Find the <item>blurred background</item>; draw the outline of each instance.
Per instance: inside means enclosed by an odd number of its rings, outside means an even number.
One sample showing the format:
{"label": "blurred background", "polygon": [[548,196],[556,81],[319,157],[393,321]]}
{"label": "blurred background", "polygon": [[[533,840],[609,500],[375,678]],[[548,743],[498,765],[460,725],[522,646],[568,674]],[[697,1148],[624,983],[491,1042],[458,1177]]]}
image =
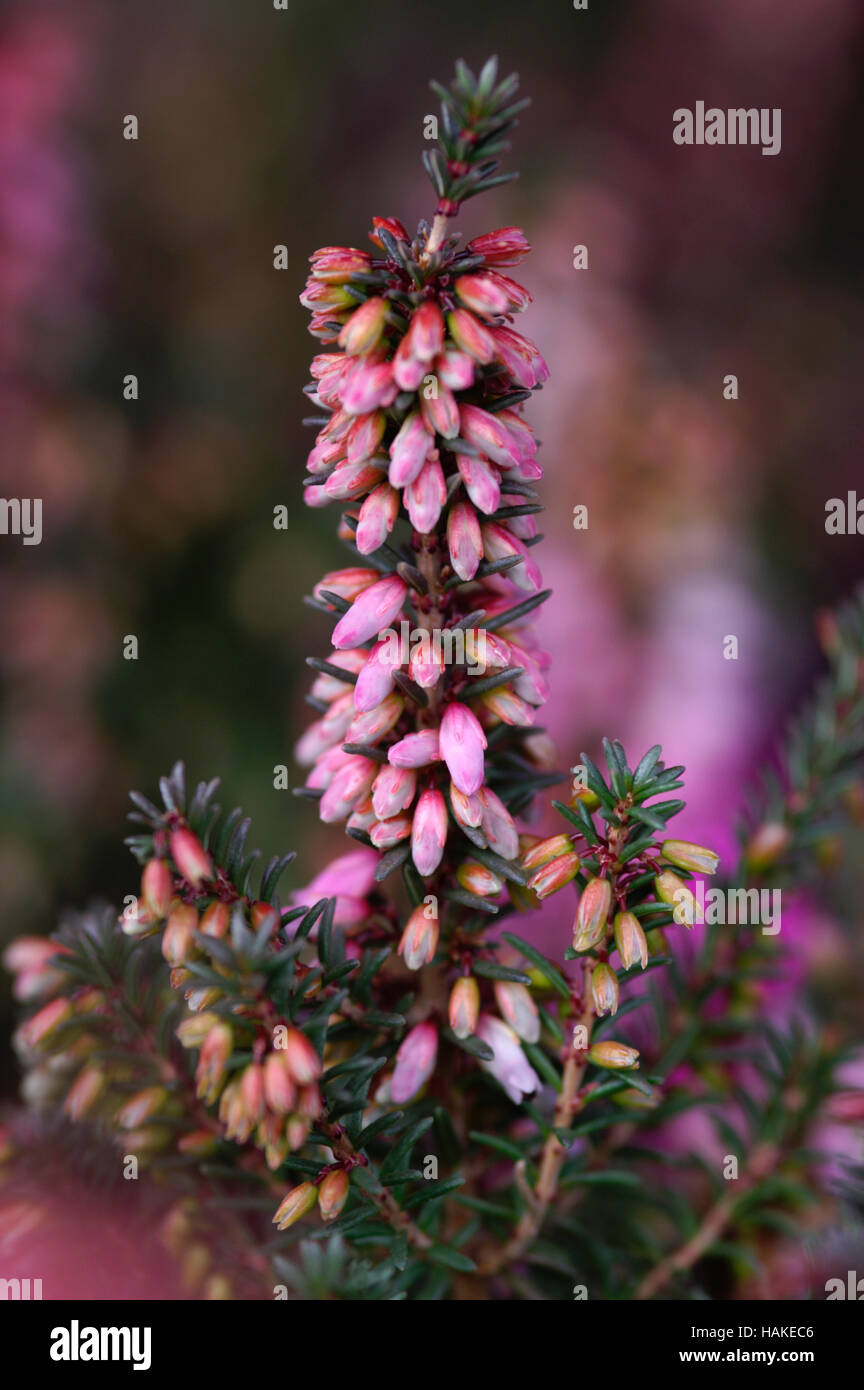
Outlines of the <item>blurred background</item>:
{"label": "blurred background", "polygon": [[[311,251],[324,244],[365,245],[371,215],[398,216],[411,228],[434,207],[421,164],[423,116],[438,109],[426,82],[449,77],[458,55],[475,68],[494,50],[532,98],[510,158],[521,180],[467,205],[456,223],[467,235],[520,223],[535,248],[521,274],[535,300],[518,326],[541,346],[553,374],[531,412],[543,445],[546,544],[535,553],[554,592],[540,623],[554,658],[548,723],[567,769],[609,733],[637,756],[655,741],[690,773],[679,833],[727,849],[748,778],[821,666],[813,620],[862,576],[862,538],[825,534],[825,501],[861,485],[864,343],[860,254],[864,216],[864,11],[856,0],[604,0],[578,12],[568,1],[471,0],[253,5],[238,0],[25,2],[0,7],[0,496],[43,499],[43,543],[0,536],[0,939],[53,929],[60,906],[136,892],[136,871],[122,843],[128,787],[151,790],[179,756],[194,779],[222,776],[225,801],[244,806],[263,852],[299,851],[283,886],[300,887],[338,846],[307,804],[272,786],[308,718],[306,655],[327,653],[328,623],[301,603],[322,572],[347,562],[330,513],[303,509],[307,361],[316,349],[298,301]],[[861,997],[860,886],[847,870],[815,914],[798,915],[805,980],[836,1000]],[[782,108],[782,152],[673,144],[672,111],[696,104]],[[7,980],[0,983],[0,1034],[9,1037],[12,1012]],[[17,1067],[4,1049],[2,1089],[14,1094]],[[288,506],[288,531],[273,529],[273,507]],[[273,269],[274,245],[288,246],[288,270]],[[138,141],[122,138],[125,115],[139,119]],[[573,529],[574,506],[588,506],[588,530]],[[126,375],[138,376],[139,399],[123,399]],[[739,399],[723,399],[726,375],[738,376]],[[573,269],[573,247],[587,246],[588,269]],[[126,636],[138,637],[138,660],[122,659]],[[738,660],[723,659],[726,637],[738,637]]]}

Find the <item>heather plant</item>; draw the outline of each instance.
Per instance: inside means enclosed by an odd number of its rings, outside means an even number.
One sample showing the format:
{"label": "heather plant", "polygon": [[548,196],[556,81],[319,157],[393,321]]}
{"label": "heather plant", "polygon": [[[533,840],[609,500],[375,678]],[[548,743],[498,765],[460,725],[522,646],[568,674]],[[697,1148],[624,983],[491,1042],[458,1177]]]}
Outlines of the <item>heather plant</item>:
{"label": "heather plant", "polygon": [[[731,1278],[758,1265],[814,1204],[831,1201],[812,1133],[831,1103],[853,1115],[857,1097],[837,1096],[843,1040],[805,1019],[778,1029],[759,1007],[765,980],[782,968],[782,945],[758,923],[703,924],[699,883],[717,879],[724,891],[798,887],[854,802],[864,744],[864,605],[856,599],[829,626],[830,673],[742,824],[740,861],[724,876],[713,851],[684,839],[683,767],[667,764],[656,746],[632,765],[618,740],[603,740],[603,768],[583,752],[555,834],[526,833],[539,792],[559,781],[554,751],[535,722],[546,697],[550,655],[540,647],[534,620],[547,594],[534,556],[541,470],[526,405],[549,376],[539,349],[512,325],[531,297],[508,273],[531,249],[516,226],[461,240],[451,224],[465,201],[514,176],[498,170],[522,101],[491,59],[476,78],[462,63],[442,99],[438,141],[423,155],[438,204],[412,236],[396,218],[373,218],[370,251],[331,246],[314,253],[303,299],[322,350],[312,361],[315,442],[307,462],[306,504],[340,506],[339,534],[352,562],[323,576],[309,602],[333,622],[330,652],[310,658],[314,720],[296,745],[306,798],[353,842],[284,904],[278,888],[290,854],[259,865],[242,812],[221,813],[214,781],[189,790],[181,763],[161,782],[159,804],[135,792],[131,849],[141,868],[140,886],[119,915],[106,907],[66,919],[52,939],[20,938],[6,954],[27,1014],[18,1034],[28,1101],[112,1142],[128,1177],[148,1172],[166,1194],[163,1239],[182,1259],[189,1286],[210,1297],[393,1299],[723,1297]],[[559,891],[573,896],[573,934],[549,955],[532,943],[531,909]],[[697,1113],[716,1136],[715,1159],[673,1141],[674,1123]]]}

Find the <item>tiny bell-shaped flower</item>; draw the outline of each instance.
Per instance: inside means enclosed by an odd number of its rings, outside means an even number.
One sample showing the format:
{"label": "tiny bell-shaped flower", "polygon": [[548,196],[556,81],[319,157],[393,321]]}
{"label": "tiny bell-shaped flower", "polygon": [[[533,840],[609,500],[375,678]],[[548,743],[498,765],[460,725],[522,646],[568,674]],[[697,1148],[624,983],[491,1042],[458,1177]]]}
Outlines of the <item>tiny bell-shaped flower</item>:
{"label": "tiny bell-shaped flower", "polygon": [[450,1027],[458,1038],[463,1039],[473,1034],[477,1025],[480,1002],[479,988],[476,979],[472,976],[463,976],[455,982],[450,994],[448,1012]]}
{"label": "tiny bell-shaped flower", "polygon": [[628,969],[640,962],[643,969],[647,966],[648,949],[646,936],[636,916],[631,911],[616,914],[614,925],[614,940],[623,966]]}
{"label": "tiny bell-shaped flower", "polygon": [[595,967],[592,973],[591,984],[591,992],[594,1009],[598,1016],[616,1013],[618,1008],[619,990],[617,977],[607,963],[601,961]]}
{"label": "tiny bell-shaped flower", "polygon": [[574,928],[573,950],[586,951],[598,945],[605,936],[608,917],[612,902],[611,885],[607,879],[591,878],[585,888],[579,902]]}

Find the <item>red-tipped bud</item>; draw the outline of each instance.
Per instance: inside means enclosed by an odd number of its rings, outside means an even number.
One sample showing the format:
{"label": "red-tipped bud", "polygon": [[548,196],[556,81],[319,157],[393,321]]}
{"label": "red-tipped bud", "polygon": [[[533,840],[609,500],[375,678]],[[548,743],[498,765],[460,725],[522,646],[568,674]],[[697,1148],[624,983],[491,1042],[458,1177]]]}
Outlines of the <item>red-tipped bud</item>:
{"label": "red-tipped bud", "polygon": [[557,891],[575,878],[580,869],[580,860],[578,855],[571,851],[543,864],[533,872],[528,880],[527,886],[541,899]]}
{"label": "red-tipped bud", "polygon": [[523,854],[520,860],[524,869],[532,871],[559,857],[569,854],[572,850],[572,841],[565,833],[535,841]]}
{"label": "red-tipped bud", "polygon": [[364,355],[372,351],[379,343],[385,330],[388,314],[388,305],[386,300],[380,297],[372,297],[354,311],[340,332],[338,340],[340,346],[350,355]]}
{"label": "red-tipped bud", "polygon": [[230,919],[229,907],[224,902],[212,902],[202,915],[198,931],[202,934],[220,939],[224,937],[228,930]]}
{"label": "red-tipped bud", "polygon": [[116,1111],[115,1122],[122,1128],[130,1130],[137,1128],[159,1113],[168,1097],[167,1091],[161,1086],[152,1086],[135,1094]]}
{"label": "red-tipped bud", "polygon": [[402,935],[399,946],[399,950],[409,970],[418,970],[433,959],[437,947],[439,935],[439,924],[436,916],[427,915],[427,907],[421,904],[412,911]]}
{"label": "red-tipped bud", "polygon": [[148,910],[157,918],[163,918],[168,914],[173,896],[173,878],[167,862],[163,859],[154,858],[147,862],[142,874],[141,895]]}
{"label": "red-tipped bud", "polygon": [[275,1114],[288,1114],[293,1110],[296,1099],[296,1088],[285,1051],[279,1050],[268,1053],[263,1063],[264,1079],[264,1093],[267,1105]]}
{"label": "red-tipped bud", "polygon": [[213,867],[212,862],[196,835],[185,827],[171,832],[170,845],[171,854],[180,874],[194,887],[213,878]]}
{"label": "red-tipped bud", "polygon": [[284,1039],[283,1048],[293,1078],[301,1087],[317,1080],[322,1068],[321,1060],[307,1036],[296,1028],[289,1028]]}
{"label": "red-tipped bud", "polygon": [[473,860],[464,860],[457,869],[456,877],[461,887],[467,891],[478,896],[487,897],[496,896],[502,892],[504,887],[504,880],[497,874],[483,865]]}

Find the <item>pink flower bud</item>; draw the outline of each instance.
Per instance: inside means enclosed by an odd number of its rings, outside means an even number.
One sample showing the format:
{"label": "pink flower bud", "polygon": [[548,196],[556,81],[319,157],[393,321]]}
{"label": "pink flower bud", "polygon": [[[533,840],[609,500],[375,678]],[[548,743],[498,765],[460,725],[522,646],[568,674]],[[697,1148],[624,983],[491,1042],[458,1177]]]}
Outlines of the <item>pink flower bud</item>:
{"label": "pink flower bud", "polygon": [[450,1027],[458,1038],[463,1039],[473,1034],[477,1025],[480,1000],[478,984],[473,976],[464,976],[457,980],[453,986],[449,999],[448,1014]]}
{"label": "pink flower bud", "polygon": [[169,910],[173,895],[173,878],[167,862],[163,859],[154,858],[147,863],[142,874],[141,895],[147,908],[155,918],[164,918]]}
{"label": "pink flower bud", "polygon": [[462,437],[495,463],[504,468],[510,468],[521,461],[522,452],[506,425],[502,422],[500,417],[492,414],[475,405],[464,404],[460,407],[461,429]]}
{"label": "pink flower bud", "polygon": [[385,475],[386,461],[383,457],[379,460],[364,460],[352,463],[346,461],[337,465],[324,484],[324,491],[327,497],[333,500],[356,500],[380,484]]}
{"label": "pink flower bud", "polygon": [[412,524],[417,531],[423,534],[428,534],[434,530],[446,499],[446,486],[442,469],[436,452],[422,467],[417,476],[406,485],[404,492],[404,503]]}
{"label": "pink flower bud", "polygon": [[478,795],[467,795],[458,789],[451,780],[450,789],[450,800],[455,818],[462,827],[468,829],[477,829],[481,824],[483,813],[483,805]]}
{"label": "pink flower bud", "polygon": [[450,346],[435,360],[434,369],[440,383],[452,391],[471,389],[475,378],[475,361],[470,355]]}
{"label": "pink flower bud", "polygon": [[315,279],[333,283],[350,280],[353,275],[369,272],[372,257],[366,252],[350,247],[326,247],[318,250],[309,258],[313,268],[313,275]]}
{"label": "pink flower bud", "polygon": [[542,899],[557,891],[575,878],[580,866],[579,856],[571,851],[542,865],[534,871],[528,881],[527,887],[535,893],[538,898]]}
{"label": "pink flower bud", "polygon": [[354,647],[376,635],[384,628],[389,627],[400,612],[407,594],[407,584],[395,574],[384,578],[373,584],[358,597],[336,625],[332,637],[333,646],[338,649]]}
{"label": "pink flower bud", "polygon": [[537,1007],[526,985],[516,982],[498,980],[494,984],[494,991],[497,1005],[504,1019],[520,1039],[532,1043],[537,1042],[540,1036],[540,1020]]}
{"label": "pink flower bud", "polygon": [[374,710],[392,690],[394,683],[394,672],[399,669],[398,649],[394,652],[396,644],[385,638],[368,655],[354,688],[353,701],[356,710],[363,712]]}
{"label": "pink flower bud", "polygon": [[504,859],[515,859],[518,854],[518,835],[512,817],[498,796],[489,787],[483,786],[478,793],[483,809],[481,827],[490,847]]}
{"label": "pink flower bud", "polygon": [[372,760],[361,756],[351,755],[349,762],[337,772],[323,795],[319,804],[319,817],[325,823],[335,823],[345,819],[357,803],[369,794],[379,765]]}
{"label": "pink flower bud", "polygon": [[402,391],[415,392],[419,387],[425,375],[429,374],[430,364],[413,355],[409,339],[405,336],[400,343],[393,357],[393,373],[395,382]]}
{"label": "pink flower bud", "polygon": [[407,814],[398,814],[391,817],[377,821],[370,829],[370,838],[375,848],[383,852],[393,848],[411,835],[413,826],[413,818]]}
{"label": "pink flower bud", "polygon": [[399,493],[387,482],[382,482],[369,493],[361,507],[356,535],[357,550],[362,554],[372,554],[382,545],[393,528],[398,515],[399,505]]}
{"label": "pink flower bud", "polygon": [[386,230],[394,240],[409,243],[410,238],[401,221],[395,218],[388,218],[372,217],[373,231],[368,234],[371,241],[382,250],[386,252],[386,245],[378,234],[381,229]]}
{"label": "pink flower bud", "polygon": [[374,744],[396,725],[404,709],[404,699],[394,692],[387,696],[373,710],[358,713],[352,721],[347,732],[346,741],[354,743]]}
{"label": "pink flower bud", "polygon": [[413,770],[397,767],[389,764],[380,768],[373,785],[372,794],[372,804],[376,815],[381,821],[408,809],[413,801],[416,792],[417,778]]}
{"label": "pink flower bud", "polygon": [[417,477],[434,446],[434,441],[425,424],[420,411],[412,411],[404,420],[389,449],[391,461],[389,469],[389,480],[392,486],[401,488],[414,481]]}
{"label": "pink flower bud", "polygon": [[397,1053],[396,1062],[390,1086],[391,1101],[396,1105],[403,1104],[412,1098],[428,1080],[434,1070],[437,1054],[438,1036],[434,1024],[426,1020],[412,1028],[403,1041]]}
{"label": "pink flower bud", "polygon": [[426,300],[414,313],[406,337],[412,356],[428,363],[442,351],[444,340],[444,322],[440,309],[434,301]]}
{"label": "pink flower bud", "polygon": [[448,439],[454,438],[459,434],[460,424],[459,408],[452,392],[445,385],[440,385],[437,394],[428,396],[424,393],[421,399],[421,413],[426,427],[431,434],[437,434]]}
{"label": "pink flower bud", "polygon": [[512,726],[526,727],[532,725],[535,719],[534,709],[514,692],[510,687],[505,685],[486,692],[482,696],[482,703],[500,722]]}
{"label": "pink flower bud", "polygon": [[537,565],[530,557],[524,544],[504,526],[496,523],[488,522],[481,526],[485,556],[491,562],[518,555],[523,556],[523,563],[515,566],[507,571],[507,578],[523,590],[538,590],[542,583],[542,576]]}
{"label": "pink flower bud", "polygon": [[574,928],[573,948],[577,951],[586,951],[598,945],[605,937],[609,913],[612,905],[612,895],[611,886],[608,880],[592,877],[588,882],[580,898]]}
{"label": "pink flower bud", "polygon": [[495,344],[488,329],[467,309],[457,308],[448,313],[447,318],[448,331],[457,348],[482,364],[487,364],[493,360],[495,353]]}
{"label": "pink flower bud", "polygon": [[515,1104],[520,1104],[524,1096],[540,1089],[540,1081],[524,1054],[516,1034],[506,1023],[490,1014],[481,1014],[476,1029],[477,1035],[493,1049],[493,1060],[481,1062],[481,1066],[497,1080]]}
{"label": "pink flower bud", "polygon": [[293,1110],[296,1098],[296,1088],[285,1051],[278,1050],[268,1053],[264,1060],[263,1068],[264,1078],[264,1094],[268,1108],[277,1114],[286,1114]]}
{"label": "pink flower bud", "polygon": [[465,705],[454,701],[448,705],[441,720],[440,737],[440,751],[455,786],[467,796],[474,795],[482,785],[484,774],[484,763],[483,752],[487,744],[486,736],[475,714]]}
{"label": "pink flower bud", "polygon": [[465,455],[457,455],[457,463],[459,471],[471,501],[477,509],[487,515],[496,511],[500,503],[501,490],[499,473],[487,460]]}
{"label": "pink flower bud", "polygon": [[488,265],[511,266],[517,264],[529,253],[531,248],[522,230],[517,227],[505,227],[476,237],[468,243],[467,249],[470,254],[483,256]]}
{"label": "pink flower bud", "polygon": [[210,857],[204,850],[197,836],[190,829],[180,828],[170,834],[170,851],[179,872],[193,887],[197,887],[200,883],[213,878],[213,866]]}
{"label": "pink flower bud", "polygon": [[41,1045],[59,1025],[72,1017],[73,1010],[69,999],[60,996],[45,1005],[22,1026],[21,1035],[27,1047],[34,1049]]}
{"label": "pink flower bud", "polygon": [[339,345],[350,355],[365,355],[377,346],[384,332],[388,314],[388,302],[380,297],[372,297],[356,309],[342,329],[338,339]]}
{"label": "pink flower bud", "polygon": [[324,592],[331,592],[348,601],[352,601],[379,578],[379,572],[375,569],[360,567],[352,567],[326,573],[314,587],[313,592],[316,598],[323,599]]}
{"label": "pink flower bud", "polygon": [[161,944],[162,956],[173,966],[179,966],[189,959],[193,951],[193,939],[199,924],[198,914],[192,905],[180,904],[171,912],[162,935]]}
{"label": "pink flower bud", "polygon": [[506,314],[509,308],[509,296],[505,287],[497,284],[491,274],[473,273],[457,277],[453,287],[457,297],[462,305],[478,314],[488,317],[493,317]]}
{"label": "pink flower bud", "polygon": [[320,1058],[306,1035],[296,1028],[289,1028],[285,1037],[282,1049],[285,1055],[289,1069],[294,1080],[299,1086],[305,1086],[315,1081],[321,1073],[322,1067]]}
{"label": "pink flower bud", "polygon": [[388,749],[388,762],[396,767],[405,768],[419,768],[440,760],[439,741],[438,730],[428,729],[407,735]]}
{"label": "pink flower bud", "polygon": [[443,649],[432,641],[423,641],[413,645],[409,659],[409,676],[423,689],[432,689],[438,682],[444,670],[444,658]]}
{"label": "pink flower bud", "polygon": [[503,363],[514,384],[525,389],[531,389],[549,378],[549,370],[545,361],[533,343],[529,340],[513,330],[502,326],[490,328],[496,350],[496,358]]}
{"label": "pink flower bud", "polygon": [[386,428],[387,418],[383,410],[377,410],[350,420],[350,426],[346,432],[347,460],[352,463],[372,457],[378,448]]}
{"label": "pink flower bud", "polygon": [[447,811],[445,799],[439,790],[428,789],[420,795],[414,813],[412,831],[412,859],[419,873],[424,877],[431,875],[437,868],[442,858],[447,834]]}
{"label": "pink flower bud", "polygon": [[459,502],[452,507],[449,513],[447,524],[447,536],[450,558],[454,569],[459,578],[465,581],[473,580],[483,556],[483,544],[480,527],[474,508],[469,502]]}
{"label": "pink flower bud", "polygon": [[399,389],[393,377],[392,363],[360,360],[343,376],[339,389],[339,398],[344,411],[353,416],[365,415],[374,410],[388,407],[394,401]]}
{"label": "pink flower bud", "polygon": [[436,951],[439,937],[439,925],[437,916],[428,915],[426,907],[422,903],[412,911],[402,935],[399,946],[399,952],[402,956],[408,969],[415,971],[432,961]]}

